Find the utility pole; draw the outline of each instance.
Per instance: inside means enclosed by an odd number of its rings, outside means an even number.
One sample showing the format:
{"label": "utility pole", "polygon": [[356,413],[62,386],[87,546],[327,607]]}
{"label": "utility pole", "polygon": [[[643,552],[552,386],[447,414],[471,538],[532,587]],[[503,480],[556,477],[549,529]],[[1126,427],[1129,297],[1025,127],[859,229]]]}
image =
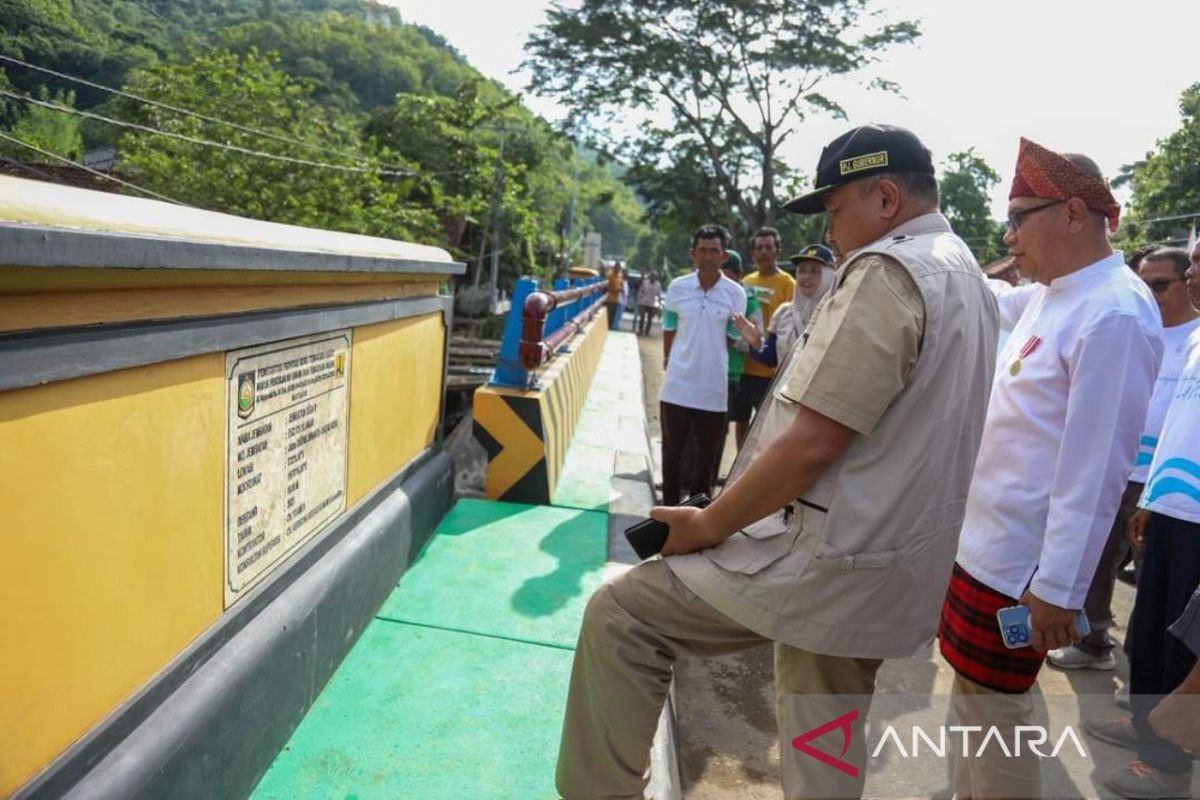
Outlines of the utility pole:
{"label": "utility pole", "polygon": [[579,118],[575,124],[572,135],[572,190],[569,200],[565,230],[562,238],[564,269],[569,270],[571,263],[569,252],[573,245],[573,233],[575,210],[578,191],[578,165],[579,157],[578,146],[580,130],[583,124],[583,118]]}
{"label": "utility pole", "polygon": [[504,152],[505,130],[501,125],[498,129],[499,137],[499,147],[494,172],[494,188],[488,215],[488,222],[481,237],[473,283],[475,287],[479,287],[483,266],[483,260],[489,240],[488,232],[491,228],[492,258],[492,269],[491,273],[492,295],[494,299],[498,265],[499,220],[504,178]]}
{"label": "utility pole", "polygon": [[504,160],[505,130],[502,124],[499,130],[499,154],[497,164],[497,181],[493,219],[492,245],[490,279],[490,311],[496,309],[498,301],[498,275],[502,218],[502,206],[503,188],[505,179]]}

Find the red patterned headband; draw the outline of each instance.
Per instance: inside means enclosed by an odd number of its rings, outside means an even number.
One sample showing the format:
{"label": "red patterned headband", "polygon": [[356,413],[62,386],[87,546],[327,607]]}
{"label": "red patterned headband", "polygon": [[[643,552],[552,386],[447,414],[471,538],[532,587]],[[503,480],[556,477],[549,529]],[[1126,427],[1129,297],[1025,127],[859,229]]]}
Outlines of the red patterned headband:
{"label": "red patterned headband", "polygon": [[1015,176],[1009,198],[1033,197],[1064,201],[1077,196],[1087,207],[1105,214],[1112,232],[1116,231],[1120,214],[1120,205],[1115,199],[1107,183],[1086,172],[1066,158],[1022,137],[1020,144]]}

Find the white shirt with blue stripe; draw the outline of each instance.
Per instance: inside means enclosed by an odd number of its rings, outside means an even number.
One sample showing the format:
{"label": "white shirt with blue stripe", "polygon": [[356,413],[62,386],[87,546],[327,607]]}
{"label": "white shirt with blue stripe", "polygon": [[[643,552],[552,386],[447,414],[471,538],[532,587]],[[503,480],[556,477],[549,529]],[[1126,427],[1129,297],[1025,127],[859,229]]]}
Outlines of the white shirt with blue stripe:
{"label": "white shirt with blue stripe", "polygon": [[1176,393],[1178,382],[1189,352],[1189,339],[1200,327],[1200,318],[1175,326],[1163,328],[1164,353],[1162,363],[1148,410],[1146,422],[1139,444],[1139,448],[1130,482],[1145,483],[1149,476],[1151,463],[1167,412]]}
{"label": "white shirt with blue stripe", "polygon": [[1166,416],[1149,471],[1149,475],[1140,505],[1154,512],[1189,522],[1200,523],[1200,329],[1196,329],[1189,338],[1186,362],[1176,383],[1175,391]]}

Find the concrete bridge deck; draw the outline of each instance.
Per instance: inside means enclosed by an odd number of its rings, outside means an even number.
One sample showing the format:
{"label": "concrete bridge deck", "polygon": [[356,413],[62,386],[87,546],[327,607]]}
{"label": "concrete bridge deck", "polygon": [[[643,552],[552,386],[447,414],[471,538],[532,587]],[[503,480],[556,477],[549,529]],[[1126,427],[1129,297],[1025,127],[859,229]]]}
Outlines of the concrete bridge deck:
{"label": "concrete bridge deck", "polygon": [[[609,335],[551,505],[539,506],[478,499],[460,499],[376,615],[255,790],[255,798],[329,797],[453,799],[467,796],[529,800],[555,797],[554,766],[574,646],[587,600],[603,579],[632,560],[620,531],[651,505],[650,463],[637,344],[630,333]],[[678,780],[673,775],[668,725],[660,731],[651,796],[665,799],[678,796]]]}

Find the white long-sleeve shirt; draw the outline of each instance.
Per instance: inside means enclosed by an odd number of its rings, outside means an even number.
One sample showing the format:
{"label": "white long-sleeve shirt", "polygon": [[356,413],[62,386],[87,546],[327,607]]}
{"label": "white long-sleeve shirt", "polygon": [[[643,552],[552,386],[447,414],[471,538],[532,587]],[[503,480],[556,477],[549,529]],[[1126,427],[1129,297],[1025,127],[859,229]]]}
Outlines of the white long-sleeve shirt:
{"label": "white long-sleeve shirt", "polygon": [[1160,315],[1145,283],[1125,266],[1121,252],[1044,285],[1014,288],[994,280],[1002,327],[1012,331],[998,362],[959,546],[957,562],[976,579],[1007,596],[1019,598],[1028,586],[1041,599],[1063,608],[1081,609],[1133,464],[1163,351]]}

